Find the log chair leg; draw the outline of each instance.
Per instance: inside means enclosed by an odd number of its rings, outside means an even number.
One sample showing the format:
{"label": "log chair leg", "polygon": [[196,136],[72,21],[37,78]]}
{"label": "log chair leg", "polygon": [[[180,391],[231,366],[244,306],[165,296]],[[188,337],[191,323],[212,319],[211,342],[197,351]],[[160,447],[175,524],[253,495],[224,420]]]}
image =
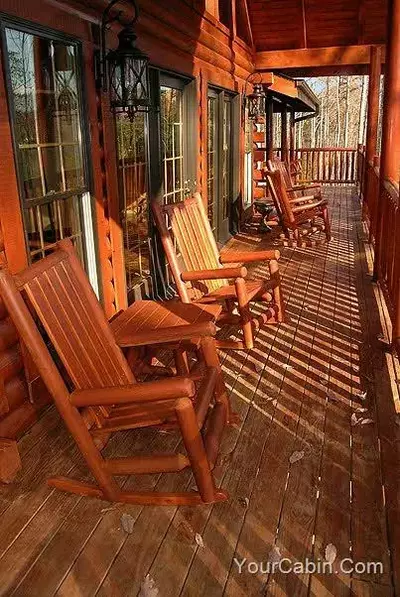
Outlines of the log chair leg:
{"label": "log chair leg", "polygon": [[216,492],[212,475],[206,454],[202,437],[197,422],[195,413],[192,402],[189,398],[182,398],[177,401],[175,409],[185,446],[196,482],[198,488],[202,498],[205,503],[210,503],[214,501]]}
{"label": "log chair leg", "polygon": [[254,344],[253,332],[247,291],[245,279],[239,278],[235,280],[236,293],[237,295],[239,312],[241,317],[241,324],[243,331],[245,347],[249,349],[253,348]]}
{"label": "log chair leg", "polygon": [[218,372],[215,388],[215,401],[224,403],[226,407],[227,419],[227,424],[236,424],[239,419],[238,415],[232,413],[230,401],[227,392],[220,363],[220,361],[216,346],[215,339],[208,337],[210,338],[202,338],[201,344],[206,365],[215,368]]}
{"label": "log chair leg", "polygon": [[177,373],[178,375],[183,376],[189,375],[190,369],[188,358],[186,349],[179,348],[174,351],[174,357]]}
{"label": "log chair leg", "polygon": [[325,228],[326,237],[329,242],[331,239],[331,228],[329,216],[329,212],[327,207],[326,206],[323,210],[323,217]]}
{"label": "log chair leg", "polygon": [[277,260],[271,260],[269,265],[271,277],[272,280],[276,279],[277,283],[273,291],[274,302],[278,308],[277,321],[282,323],[285,319],[285,306],[282,292],[280,276],[279,271],[279,266]]}

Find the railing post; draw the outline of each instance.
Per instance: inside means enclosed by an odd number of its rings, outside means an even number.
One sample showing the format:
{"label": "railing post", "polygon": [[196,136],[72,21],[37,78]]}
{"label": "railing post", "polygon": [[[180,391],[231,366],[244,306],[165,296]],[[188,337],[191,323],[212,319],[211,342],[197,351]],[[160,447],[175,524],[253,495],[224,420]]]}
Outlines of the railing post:
{"label": "railing post", "polygon": [[[400,0],[389,0],[388,13],[388,25],[386,55],[384,96],[382,130],[382,143],[379,192],[377,214],[377,235],[375,248],[374,271],[374,280],[378,280],[381,273],[381,265],[382,247],[385,240],[385,224],[386,220],[385,216],[388,207],[384,198],[384,182],[388,179],[398,184],[400,171],[400,32]],[[397,283],[397,291],[394,300],[393,343],[400,339],[400,285]]]}
{"label": "railing post", "polygon": [[[363,216],[366,217],[366,208],[371,203],[370,198],[370,178],[369,174],[374,156],[376,154],[378,134],[379,114],[380,83],[381,69],[381,48],[377,46],[372,46],[371,49],[369,69],[368,104],[367,123],[365,166],[363,175],[364,179],[363,210]],[[376,217],[374,214],[370,214],[370,218]]]}

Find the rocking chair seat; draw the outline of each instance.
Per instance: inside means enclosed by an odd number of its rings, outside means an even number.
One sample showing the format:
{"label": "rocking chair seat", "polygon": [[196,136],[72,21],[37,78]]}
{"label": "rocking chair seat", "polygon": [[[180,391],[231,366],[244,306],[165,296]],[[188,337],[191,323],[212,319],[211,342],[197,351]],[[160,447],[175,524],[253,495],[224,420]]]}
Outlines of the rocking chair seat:
{"label": "rocking chair seat", "polygon": [[[264,295],[266,300],[273,301],[273,295],[269,293],[269,298],[266,294],[268,291],[273,289],[274,283],[269,280],[262,280],[258,281],[246,281],[246,285],[248,300],[252,300],[261,296]],[[203,303],[209,303],[231,299],[236,299],[236,289],[235,285],[231,284],[219,288],[202,297],[198,302]]]}

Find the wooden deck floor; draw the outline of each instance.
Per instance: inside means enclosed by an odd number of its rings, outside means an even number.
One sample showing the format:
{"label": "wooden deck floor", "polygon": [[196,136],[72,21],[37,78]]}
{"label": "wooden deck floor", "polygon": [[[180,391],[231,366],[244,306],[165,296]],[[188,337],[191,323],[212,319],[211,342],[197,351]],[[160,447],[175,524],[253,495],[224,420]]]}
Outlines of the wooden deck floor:
{"label": "wooden deck floor", "polygon": [[[161,596],[191,596],[315,595],[387,597],[400,591],[399,427],[396,423],[392,393],[396,362],[382,350],[377,336],[382,333],[380,298],[369,277],[358,204],[350,188],[330,191],[333,222],[333,241],[313,248],[283,250],[281,260],[289,321],[279,326],[269,326],[259,331],[256,348],[248,353],[223,354],[224,366],[235,409],[242,415],[242,425],[227,432],[217,473],[221,484],[230,494],[230,500],[212,507],[175,508],[115,506],[50,490],[44,480],[51,474],[86,475],[80,459],[53,407],[21,442],[23,471],[16,484],[0,487],[0,594],[30,597],[136,596],[147,574],[153,578]],[[255,573],[253,562],[265,564],[281,556],[295,562],[323,559],[328,544],[334,545],[337,551],[333,574]],[[148,447],[157,452],[177,444],[176,435],[146,431],[118,436],[106,450],[121,455]],[[147,476],[125,482],[176,491],[192,483],[186,471],[180,475]],[[343,558],[364,562],[382,562],[383,570],[345,574],[337,567]],[[120,517],[125,512],[135,519],[131,535],[121,528]],[[353,416],[372,419],[372,423],[351,425]],[[234,560],[246,560],[241,573]],[[244,244],[258,242],[242,236]],[[141,591],[144,597],[153,597],[153,593]]]}

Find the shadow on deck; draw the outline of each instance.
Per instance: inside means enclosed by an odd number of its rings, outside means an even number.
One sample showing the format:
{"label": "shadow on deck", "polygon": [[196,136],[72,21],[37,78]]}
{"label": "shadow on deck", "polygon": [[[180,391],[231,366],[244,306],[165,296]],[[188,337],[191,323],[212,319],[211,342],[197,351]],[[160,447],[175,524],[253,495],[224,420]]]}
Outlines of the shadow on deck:
{"label": "shadow on deck", "polygon": [[[44,483],[50,474],[85,475],[78,454],[53,408],[20,442],[24,468],[17,483],[0,489],[0,594],[25,596],[136,596],[147,573],[155,580],[160,596],[191,596],[316,595],[364,595],[383,597],[394,595],[394,582],[399,589],[400,556],[399,501],[400,458],[399,453],[400,428],[396,423],[394,401],[398,388],[394,383],[397,362],[383,351],[377,336],[384,333],[381,298],[370,282],[358,201],[351,188],[329,189],[334,236],[331,242],[304,249],[283,248],[281,262],[289,321],[279,326],[268,326],[259,331],[255,350],[221,355],[235,410],[243,417],[240,428],[229,430],[224,440],[217,475],[231,500],[216,505],[194,508],[118,506],[52,491]],[[118,436],[106,450],[121,455],[151,446],[153,452],[172,448],[178,443],[175,434],[144,431]],[[334,545],[338,555],[327,573],[267,573],[268,561],[289,558],[283,563],[324,560],[327,545]],[[125,482],[141,489],[178,490],[192,483],[189,473],[175,475],[148,475]],[[134,517],[133,533],[127,534],[121,529],[120,516],[125,512]],[[357,562],[364,562],[350,575],[341,570],[340,561],[347,557],[346,572]],[[242,249],[245,244],[265,241],[243,237],[233,243]],[[366,568],[366,562],[383,563],[379,566]]]}

